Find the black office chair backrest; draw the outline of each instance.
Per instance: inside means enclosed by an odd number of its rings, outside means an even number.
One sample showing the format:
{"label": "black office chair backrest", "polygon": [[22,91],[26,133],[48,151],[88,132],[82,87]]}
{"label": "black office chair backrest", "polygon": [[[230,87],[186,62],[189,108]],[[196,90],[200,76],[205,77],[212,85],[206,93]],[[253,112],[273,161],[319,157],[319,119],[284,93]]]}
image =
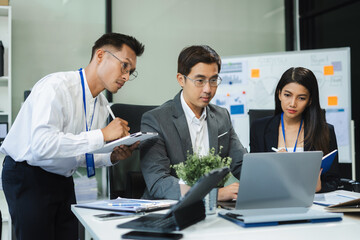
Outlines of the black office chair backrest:
{"label": "black office chair backrest", "polygon": [[272,109],[249,109],[248,113],[249,115],[249,126],[251,127],[252,124],[254,120],[265,117],[274,115],[274,110]]}
{"label": "black office chair backrest", "polygon": [[111,108],[113,112],[116,117],[119,117],[127,121],[128,121],[128,125],[130,128],[130,133],[134,133],[140,131],[141,120],[143,113],[153,109],[158,106],[148,105],[142,105],[124,104],[116,103],[111,106]]}
{"label": "black office chair backrest", "polygon": [[[135,150],[131,156],[125,160],[121,161],[115,165],[108,168],[109,184],[109,190],[110,200],[118,197],[137,198],[141,197],[145,188],[145,183],[143,177],[141,173],[140,164],[140,155],[139,150]],[[121,104],[113,104],[111,108],[115,116],[123,119],[127,121],[130,128],[130,133],[140,132],[141,119],[143,114],[144,113],[158,106],[143,105]]]}

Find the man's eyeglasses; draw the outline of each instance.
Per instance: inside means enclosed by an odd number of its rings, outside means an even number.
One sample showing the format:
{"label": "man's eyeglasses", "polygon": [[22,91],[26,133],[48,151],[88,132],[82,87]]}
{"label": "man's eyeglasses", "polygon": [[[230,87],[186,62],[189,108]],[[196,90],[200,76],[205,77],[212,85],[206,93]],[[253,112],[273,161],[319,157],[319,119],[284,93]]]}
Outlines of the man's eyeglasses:
{"label": "man's eyeglasses", "polygon": [[121,65],[121,70],[123,74],[128,74],[129,72],[129,79],[130,81],[135,79],[138,75],[138,74],[136,70],[132,71],[131,68],[131,64],[127,62],[125,62],[121,60],[112,53],[110,51],[106,50],[103,51],[106,52],[113,56],[115,58],[119,61],[120,61]]}
{"label": "man's eyeglasses", "polygon": [[216,78],[211,79],[207,80],[203,79],[192,79],[186,76],[187,75],[182,75],[186,78],[192,81],[196,87],[204,87],[209,81],[210,86],[212,87],[216,87],[220,84],[222,80],[220,76],[219,76]]}

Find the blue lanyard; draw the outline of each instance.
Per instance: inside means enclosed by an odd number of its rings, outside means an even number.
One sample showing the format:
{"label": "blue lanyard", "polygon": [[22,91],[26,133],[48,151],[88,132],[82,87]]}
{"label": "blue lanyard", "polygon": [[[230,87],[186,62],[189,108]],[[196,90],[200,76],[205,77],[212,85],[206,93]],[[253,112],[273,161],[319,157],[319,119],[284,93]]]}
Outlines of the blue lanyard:
{"label": "blue lanyard", "polygon": [[[90,124],[89,129],[87,124],[86,109],[86,105],[85,90],[83,73],[82,72],[82,68],[80,68],[79,71],[80,76],[81,80],[82,89],[83,97],[83,103],[85,115],[86,129],[86,131],[90,131],[92,125],[95,112],[95,108],[97,100],[97,98],[95,99],[93,115],[92,115]],[[85,153],[86,166],[87,170],[87,175],[89,178],[95,175],[95,167],[94,158],[93,154]]]}
{"label": "blue lanyard", "polygon": [[[282,130],[284,142],[286,151],[288,151],[286,145],[285,135],[284,122],[283,118],[284,112],[281,115],[281,120]],[[303,118],[302,117],[298,133],[295,144],[293,151],[294,152],[296,152],[296,148],[298,139],[302,126],[303,122]]]}
{"label": "blue lanyard", "polygon": [[90,131],[91,129],[91,128],[93,121],[95,111],[95,107],[97,102],[97,98],[95,99],[93,115],[92,114],[90,125],[88,129],[88,127],[86,113],[86,103],[85,92],[84,79],[82,71],[82,67],[81,69],[80,67],[79,72],[81,80],[82,89],[83,97],[83,103],[85,115],[86,129],[86,131]]}

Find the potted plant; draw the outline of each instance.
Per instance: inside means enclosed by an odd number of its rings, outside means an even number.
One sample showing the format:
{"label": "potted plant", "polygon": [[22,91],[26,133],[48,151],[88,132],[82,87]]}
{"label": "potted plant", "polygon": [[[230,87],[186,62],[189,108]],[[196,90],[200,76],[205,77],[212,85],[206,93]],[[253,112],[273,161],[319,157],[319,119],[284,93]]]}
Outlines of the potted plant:
{"label": "potted plant", "polygon": [[[201,156],[196,153],[192,154],[188,152],[186,161],[172,166],[175,170],[177,175],[180,179],[180,183],[181,195],[183,196],[202,176],[214,169],[226,167],[230,166],[232,159],[229,157],[222,158],[219,154],[215,154],[215,149],[213,148],[209,151],[209,155]],[[205,200],[205,205],[210,204],[206,201],[214,202],[216,207],[217,193],[217,189],[214,189],[214,191],[210,192],[210,196],[207,196],[208,200]],[[230,176],[229,173],[217,186],[222,188]],[[207,205],[206,207],[207,211],[209,211]],[[210,212],[215,214],[215,211]],[[220,153],[222,148],[220,147]],[[210,199],[214,197],[216,199]]]}

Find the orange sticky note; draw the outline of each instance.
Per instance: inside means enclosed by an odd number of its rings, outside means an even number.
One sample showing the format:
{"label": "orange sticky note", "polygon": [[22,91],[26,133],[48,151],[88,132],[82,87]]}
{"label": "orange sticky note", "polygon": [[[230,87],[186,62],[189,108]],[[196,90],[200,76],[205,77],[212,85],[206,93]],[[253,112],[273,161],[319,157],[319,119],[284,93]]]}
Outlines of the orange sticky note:
{"label": "orange sticky note", "polygon": [[334,67],[331,65],[327,66],[324,66],[324,75],[333,75],[334,73]]}
{"label": "orange sticky note", "polygon": [[251,72],[251,78],[259,78],[260,76],[260,69],[252,69]]}
{"label": "orange sticky note", "polygon": [[328,105],[331,106],[337,106],[338,104],[338,97],[336,96],[328,96]]}

